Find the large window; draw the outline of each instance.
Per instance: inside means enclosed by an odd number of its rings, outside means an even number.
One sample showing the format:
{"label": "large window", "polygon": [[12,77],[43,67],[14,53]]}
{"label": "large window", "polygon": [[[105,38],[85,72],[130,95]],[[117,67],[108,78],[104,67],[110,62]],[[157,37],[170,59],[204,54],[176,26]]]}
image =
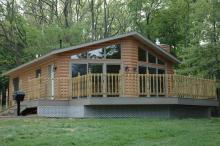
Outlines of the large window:
{"label": "large window", "polygon": [[13,78],[13,85],[14,91],[18,91],[19,89],[19,78],[17,77],[18,78]]}
{"label": "large window", "polygon": [[157,74],[157,69],[155,68],[149,67],[148,69],[148,73],[151,74]]}
{"label": "large window", "polygon": [[165,65],[165,62],[158,58],[154,55],[148,51],[147,51],[140,47],[138,47],[138,61],[141,61],[143,63],[144,62],[148,63],[147,62],[152,64],[156,64],[156,63],[160,65]]}
{"label": "large window", "polygon": [[120,45],[110,45],[112,46],[108,46],[104,49],[106,49],[106,58],[109,59],[121,59],[121,49]]}
{"label": "large window", "polygon": [[112,45],[102,48],[100,48],[86,52],[81,53],[79,54],[75,54],[71,56],[71,59],[105,59],[103,58],[110,59],[121,59],[121,46],[118,44],[114,45]]}
{"label": "large window", "polygon": [[139,74],[146,74],[147,72],[147,67],[141,66],[139,66]]}
{"label": "large window", "polygon": [[[113,64],[93,63],[83,64],[77,63],[73,63],[72,66],[72,77],[74,77],[78,76],[78,73],[80,73],[80,75],[84,75],[88,73],[90,70],[91,72],[92,73],[119,73],[121,68],[120,64]],[[88,67],[88,71],[87,69]]]}
{"label": "large window", "polygon": [[147,58],[146,51],[143,49],[139,47],[138,50],[138,59],[139,61],[143,61],[146,62]]}
{"label": "large window", "polygon": [[165,69],[150,67],[142,66],[140,65],[138,69],[139,69],[138,72],[140,74],[148,74],[146,73],[153,74],[165,74]]}
{"label": "large window", "polygon": [[165,70],[163,69],[158,69],[158,74],[165,74]]}
{"label": "large window", "polygon": [[119,73],[120,71],[120,65],[106,65],[107,70],[106,68],[106,73]]}
{"label": "large window", "polygon": [[37,69],[35,72],[35,77],[37,78],[41,77],[41,69]]}
{"label": "large window", "polygon": [[93,73],[103,73],[103,64],[89,64],[88,67],[92,74]]}
{"label": "large window", "polygon": [[150,53],[148,53],[148,62],[151,63],[156,63],[156,57]]}
{"label": "large window", "polygon": [[82,52],[84,53],[76,54],[71,56],[71,59],[86,59],[87,57],[87,52]]}
{"label": "large window", "polygon": [[74,77],[78,76],[78,72],[80,75],[84,75],[87,74],[87,64],[72,64],[72,77]]}
{"label": "large window", "polygon": [[161,65],[165,65],[165,64],[162,60],[158,59],[157,58],[157,63]]}
{"label": "large window", "polygon": [[104,49],[100,48],[100,49],[93,50],[88,52],[88,58],[95,59],[100,59],[104,58]]}

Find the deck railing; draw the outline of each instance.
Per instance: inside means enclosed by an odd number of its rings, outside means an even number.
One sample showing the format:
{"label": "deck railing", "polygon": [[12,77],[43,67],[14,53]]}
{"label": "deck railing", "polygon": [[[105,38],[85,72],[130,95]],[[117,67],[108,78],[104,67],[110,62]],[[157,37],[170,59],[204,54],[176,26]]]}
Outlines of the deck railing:
{"label": "deck railing", "polygon": [[167,89],[168,85],[165,83],[167,83],[166,80],[167,79],[165,74],[140,74],[138,75],[139,81],[138,79],[139,85],[139,95],[144,96],[165,96],[167,93]]}
{"label": "deck railing", "polygon": [[122,91],[121,84],[121,78],[120,74],[89,74],[87,75],[80,76],[73,78],[72,79],[72,97],[77,97],[100,96],[106,96],[104,97],[111,96],[117,96],[121,95],[120,91]]}
{"label": "deck railing", "polygon": [[[133,95],[142,97],[159,96],[175,97],[188,98],[199,98],[201,99],[216,98],[216,84],[214,80],[205,79],[179,75],[167,74],[88,74],[86,75],[79,76],[72,78],[59,78],[47,79],[39,78],[33,79],[28,81],[28,88],[26,92],[28,99],[45,98],[49,97],[60,98],[67,98],[94,97],[110,97],[127,96],[127,91],[132,91]],[[51,88],[52,84],[54,89]]]}
{"label": "deck railing", "polygon": [[216,92],[216,81],[214,80],[198,78],[187,76],[178,75],[174,75],[171,77],[172,81],[173,91],[172,95],[175,96],[179,97],[198,98],[215,98],[217,97]]}

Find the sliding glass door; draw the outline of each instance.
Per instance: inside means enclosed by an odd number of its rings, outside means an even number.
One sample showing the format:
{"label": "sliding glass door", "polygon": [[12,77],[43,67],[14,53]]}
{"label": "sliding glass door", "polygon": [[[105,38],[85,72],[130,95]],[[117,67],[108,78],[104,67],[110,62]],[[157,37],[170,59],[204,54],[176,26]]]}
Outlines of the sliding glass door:
{"label": "sliding glass door", "polygon": [[103,73],[103,66],[105,65],[101,64],[91,63],[92,64],[88,64],[88,68],[91,73]]}
{"label": "sliding glass door", "polygon": [[121,69],[120,65],[113,65],[107,64],[106,67],[106,73],[119,73],[120,71],[120,67]]}
{"label": "sliding glass door", "polygon": [[72,63],[71,67],[71,71],[72,77],[75,77],[79,75],[77,74],[84,75],[88,73],[89,73],[89,71],[92,73],[101,73],[99,74],[104,73],[104,74],[107,73],[119,73],[121,68],[120,64],[113,64],[97,63]]}
{"label": "sliding glass door", "polygon": [[[107,96],[115,96],[115,93],[118,93],[119,83],[119,76],[111,74],[119,74],[121,68],[120,64],[114,64],[96,63],[72,63],[71,66],[71,73],[72,77],[76,77],[79,75],[77,74],[83,75],[88,74],[90,71],[92,74],[91,79],[92,83],[90,87],[92,91],[92,96],[97,97],[101,96],[101,98],[104,94],[105,98]],[[80,89],[81,91],[81,86]]]}

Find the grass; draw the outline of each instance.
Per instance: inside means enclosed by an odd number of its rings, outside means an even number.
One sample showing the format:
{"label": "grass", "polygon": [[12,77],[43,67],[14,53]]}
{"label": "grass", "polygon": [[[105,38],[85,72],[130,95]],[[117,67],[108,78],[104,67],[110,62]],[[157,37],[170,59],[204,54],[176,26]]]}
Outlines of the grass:
{"label": "grass", "polygon": [[172,146],[176,145],[181,146],[187,146],[191,145],[196,146],[220,146],[220,118],[202,119],[158,119],[136,118],[96,119],[68,119],[34,118],[19,118],[17,119],[0,119],[0,146],[30,146],[34,145],[43,146],[47,145],[60,146],[76,145],[79,146],[125,146],[158,146],[156,145]]}

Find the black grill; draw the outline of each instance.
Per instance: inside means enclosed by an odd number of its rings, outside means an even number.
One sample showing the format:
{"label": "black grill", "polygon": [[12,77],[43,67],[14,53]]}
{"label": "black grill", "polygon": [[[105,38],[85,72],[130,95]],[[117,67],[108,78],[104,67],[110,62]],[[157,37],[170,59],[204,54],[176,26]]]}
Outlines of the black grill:
{"label": "black grill", "polygon": [[25,94],[23,91],[15,91],[13,94],[13,99],[16,101],[17,105],[17,114],[19,117],[20,113],[20,102],[24,100]]}

